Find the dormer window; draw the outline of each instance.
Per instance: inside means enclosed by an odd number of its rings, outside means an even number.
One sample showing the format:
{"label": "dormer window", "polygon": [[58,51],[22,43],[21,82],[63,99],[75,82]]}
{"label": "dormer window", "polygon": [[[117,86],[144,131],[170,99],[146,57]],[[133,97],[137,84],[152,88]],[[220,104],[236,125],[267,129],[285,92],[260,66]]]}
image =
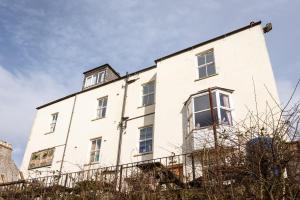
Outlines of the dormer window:
{"label": "dormer window", "polygon": [[90,88],[94,86],[100,85],[106,82],[112,81],[116,79],[120,78],[120,76],[110,65],[106,64],[103,65],[87,71],[83,73],[84,75],[83,87],[82,88],[83,90],[86,89]]}
{"label": "dormer window", "polygon": [[85,87],[89,87],[94,85],[103,83],[105,79],[105,71],[102,71],[95,74],[91,75],[87,77],[86,76],[85,83]]}

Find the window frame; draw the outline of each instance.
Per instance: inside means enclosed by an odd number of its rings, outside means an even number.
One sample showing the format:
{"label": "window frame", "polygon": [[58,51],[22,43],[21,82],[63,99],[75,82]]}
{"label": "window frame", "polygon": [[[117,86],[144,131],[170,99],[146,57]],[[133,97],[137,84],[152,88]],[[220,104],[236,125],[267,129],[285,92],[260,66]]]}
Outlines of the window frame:
{"label": "window frame", "polygon": [[[215,110],[216,109],[217,111],[218,112],[213,114],[217,114],[217,121],[216,125],[228,126],[232,126],[233,124],[233,115],[232,113],[234,109],[233,110],[232,104],[233,106],[231,93],[222,90],[216,89],[211,91],[213,95],[213,93],[215,93],[216,101],[215,100],[216,106],[212,108]],[[187,123],[188,133],[193,132],[191,131],[205,129],[213,125],[209,125],[198,128],[196,128],[196,122],[195,113],[198,113],[211,110],[210,109],[210,108],[195,112],[195,106],[194,99],[197,97],[202,96],[209,95],[209,92],[207,91],[201,93],[193,95],[187,103],[186,105],[187,115]],[[229,124],[223,123],[221,121],[221,109],[223,109],[230,112],[231,116],[231,120]],[[224,95],[228,96],[229,104],[229,108],[227,107],[221,106],[220,99],[220,94],[224,94]],[[189,114],[189,109],[188,107],[191,103],[192,107],[191,105],[192,112],[190,113]],[[191,119],[192,118],[193,125],[191,128],[190,125]]]}
{"label": "window frame", "polygon": [[[96,115],[96,119],[101,119],[106,117],[107,112],[108,96],[104,96],[97,99],[97,108]],[[102,99],[102,102],[101,107],[99,104]],[[103,117],[103,112],[104,108],[105,110],[104,116]],[[104,107],[104,103],[105,101],[104,101],[106,99],[106,104]],[[101,117],[100,114],[100,110],[101,112]]]}
{"label": "window frame", "polygon": [[[98,137],[96,138],[90,139],[90,146],[89,161],[90,164],[99,163],[100,161],[100,157],[102,142],[102,137]],[[93,149],[93,144],[94,140],[96,142],[95,144],[95,148],[93,151],[92,147]],[[100,146],[98,150],[97,148],[98,145],[97,141],[100,141]],[[98,152],[98,160],[96,160],[96,155],[97,155],[96,153]],[[92,155],[93,157],[93,162],[92,159]]]}
{"label": "window frame", "polygon": [[[59,112],[58,112],[51,114],[51,118],[52,118],[50,125],[50,132],[48,133],[53,133],[55,130],[58,119],[58,116]],[[54,116],[56,116],[56,119],[54,119]]]}
{"label": "window frame", "polygon": [[[153,140],[154,130],[153,125],[148,125],[146,126],[140,127],[139,130],[139,149],[138,147],[139,151],[138,149],[139,154],[149,154],[153,153]],[[148,140],[149,141],[151,140],[151,151],[147,151],[143,152],[140,151],[141,143],[141,142],[145,142],[145,144]],[[151,130],[151,139],[150,138],[146,138],[141,140],[141,130],[146,129],[148,128],[151,128],[152,132]],[[147,150],[146,146],[145,147]]]}
{"label": "window frame", "polygon": [[[195,80],[199,80],[211,77],[212,76],[214,76],[218,74],[217,71],[215,56],[215,52],[213,48],[209,49],[200,53],[195,54],[196,59],[195,60],[197,68],[197,79]],[[199,65],[198,61],[198,57],[201,56],[205,55],[211,52],[213,53],[213,61],[208,63],[206,63],[206,56],[205,57],[205,63],[201,65]],[[208,75],[207,68],[210,64],[214,64],[215,73]],[[204,67],[205,67],[205,69],[206,75],[202,77],[200,77],[199,70],[200,68]]]}
{"label": "window frame", "polygon": [[[156,82],[154,81],[151,81],[147,82],[143,84],[142,85],[142,107],[145,107],[150,106],[155,104],[155,100],[156,86]],[[150,85],[148,84],[153,84],[153,92],[145,94],[144,93],[144,88],[146,85]],[[153,95],[153,102],[149,104],[145,104],[144,101],[144,97],[146,96],[150,96],[148,95]]]}
{"label": "window frame", "polygon": [[93,86],[104,83],[105,82],[106,70],[102,70],[102,71],[97,72],[85,77],[84,88],[92,87]]}

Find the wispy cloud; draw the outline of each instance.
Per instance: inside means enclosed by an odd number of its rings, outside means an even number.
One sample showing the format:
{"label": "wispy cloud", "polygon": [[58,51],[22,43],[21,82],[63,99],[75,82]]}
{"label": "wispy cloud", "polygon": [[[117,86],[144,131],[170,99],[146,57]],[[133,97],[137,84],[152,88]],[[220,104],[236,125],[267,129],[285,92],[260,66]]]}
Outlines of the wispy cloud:
{"label": "wispy cloud", "polygon": [[30,132],[30,130],[35,113],[35,107],[42,104],[51,99],[57,98],[66,93],[69,89],[65,88],[50,75],[45,73],[32,71],[25,73],[17,72],[13,74],[0,66],[0,104],[1,122],[0,135],[2,139],[12,143],[15,148],[14,155],[17,159],[18,164],[20,164],[20,159],[23,155],[24,150],[27,138]]}
{"label": "wispy cloud", "polygon": [[[154,1],[138,0],[83,0],[51,1],[29,0],[0,0],[0,65],[0,109],[1,115],[0,120],[4,125],[0,127],[1,138],[6,139],[14,144],[17,149],[15,158],[20,162],[30,129],[36,106],[70,93],[80,88],[81,80],[81,72],[89,68],[105,63],[109,63],[123,74],[127,71],[131,72],[153,64],[153,60],[157,58],[231,30],[255,20],[272,21],[275,30],[266,36],[268,43],[276,77],[279,81],[279,90],[283,99],[287,96],[299,74],[299,62],[298,50],[300,29],[293,25],[293,31],[286,31],[289,26],[298,23],[299,13],[297,9],[300,3],[283,0],[265,1],[254,0],[250,3],[234,0],[223,1],[215,0],[191,0],[187,1],[175,0]],[[288,70],[284,67],[288,65]]]}

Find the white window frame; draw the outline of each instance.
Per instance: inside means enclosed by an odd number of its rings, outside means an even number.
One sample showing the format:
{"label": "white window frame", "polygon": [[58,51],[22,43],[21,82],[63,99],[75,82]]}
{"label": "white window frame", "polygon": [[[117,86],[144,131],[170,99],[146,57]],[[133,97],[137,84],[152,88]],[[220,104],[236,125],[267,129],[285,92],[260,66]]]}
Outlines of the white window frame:
{"label": "white window frame", "polygon": [[[98,137],[100,138],[95,138],[90,140],[91,144],[90,153],[89,159],[91,160],[88,162],[93,163],[99,163],[100,161],[101,146],[102,144],[102,137]],[[93,149],[93,142],[95,142],[95,149]],[[99,155],[98,160],[96,159],[98,154],[98,157]],[[98,147],[98,143],[100,143],[99,146],[99,148],[96,147]]]}
{"label": "white window frame", "polygon": [[[142,84],[142,106],[144,107],[149,106],[155,104],[155,94],[156,86],[155,81],[152,81]],[[147,93],[145,95],[144,91],[144,87],[150,85],[148,84],[153,84],[153,92]],[[153,102],[151,103],[145,104],[144,99],[145,96],[150,96],[148,95],[153,95]]]}
{"label": "white window frame", "polygon": [[[139,128],[139,154],[145,154],[152,153],[153,151],[153,125],[148,125],[150,126],[146,126]],[[143,152],[140,151],[141,143],[141,142],[145,142],[150,141],[151,139],[151,151],[147,151]],[[151,128],[152,132],[151,133],[151,138],[149,138],[141,139],[141,130],[145,129],[147,128]]]}
{"label": "white window frame", "polygon": [[[212,90],[212,94],[215,93],[216,97],[216,106],[212,108],[215,109],[217,109],[217,114],[218,120],[216,124],[219,125],[232,126],[233,124],[233,117],[232,110],[233,112],[232,104],[233,106],[232,100],[231,93],[226,92],[221,90]],[[203,92],[203,93],[192,96],[190,100],[187,104],[187,120],[188,131],[189,133],[194,130],[203,129],[210,127],[211,125],[204,126],[199,128],[196,128],[196,124],[195,113],[198,113],[210,110],[210,108],[208,109],[203,110],[195,112],[195,107],[194,100],[196,97],[208,95],[210,94],[207,92]],[[230,124],[225,124],[221,122],[221,109],[223,109],[230,112],[231,114],[231,120]],[[220,101],[220,94],[223,94],[228,96],[229,98],[229,103],[230,107],[229,108],[221,106]],[[192,106],[192,113],[189,113],[188,111],[188,107],[190,103]],[[190,122],[190,118],[194,118],[192,119],[193,125],[192,129],[189,124]]]}
{"label": "white window frame", "polygon": [[[104,117],[106,117],[107,109],[108,100],[108,96],[103,96],[105,97],[98,98],[97,101],[97,114],[96,119],[106,118]],[[104,116],[103,117],[103,112],[104,108],[105,110]],[[104,105],[105,100],[106,98],[106,105]],[[100,102],[101,100],[101,104],[100,106]]]}
{"label": "white window frame", "polygon": [[[196,54],[196,58],[197,74],[197,79],[204,79],[217,74],[217,69],[215,59],[215,54],[214,49],[210,49],[205,51],[204,51],[200,53]],[[205,55],[211,52],[212,52],[213,54],[213,58],[214,58],[212,62],[206,63],[206,55],[205,58],[205,63],[201,65],[199,65],[198,61],[198,57],[201,56]],[[207,68],[208,64],[209,66],[210,64],[214,64],[215,72],[214,74],[208,75]],[[204,67],[205,67],[206,75],[204,77],[200,77],[199,70],[200,68]]]}
{"label": "white window frame", "polygon": [[98,71],[97,78],[97,84],[102,83],[105,81],[105,76],[106,72],[104,71],[100,71],[99,73]]}
{"label": "white window frame", "polygon": [[52,114],[51,113],[52,122],[51,120],[50,127],[50,133],[54,132],[55,130],[56,125],[58,118],[58,114],[60,113],[57,112]]}
{"label": "white window frame", "polygon": [[100,72],[93,74],[90,75],[85,78],[85,82],[84,86],[85,88],[96,85],[100,83],[106,82],[105,81],[105,79],[106,71],[100,71]]}

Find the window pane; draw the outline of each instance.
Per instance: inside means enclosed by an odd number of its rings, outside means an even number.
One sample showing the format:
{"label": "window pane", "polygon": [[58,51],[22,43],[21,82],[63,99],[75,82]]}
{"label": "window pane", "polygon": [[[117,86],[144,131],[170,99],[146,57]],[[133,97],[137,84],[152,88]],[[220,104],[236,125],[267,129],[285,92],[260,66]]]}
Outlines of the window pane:
{"label": "window pane", "polygon": [[[199,128],[207,126],[212,125],[212,120],[210,110],[202,112],[198,113],[195,113],[195,128]],[[217,109],[214,109],[214,113],[216,121],[218,120],[217,113]]]}
{"label": "window pane", "polygon": [[151,152],[152,150],[152,140],[148,140],[147,142],[146,140],[146,152]]}
{"label": "window pane", "polygon": [[194,106],[195,112],[200,111],[207,109],[209,109],[210,108],[209,99],[208,95],[203,95],[201,96],[195,97],[194,100]]}
{"label": "window pane", "polygon": [[96,147],[96,141],[92,141],[92,143],[91,150],[94,151]]}
{"label": "window pane", "polygon": [[100,152],[98,150],[95,154],[95,160],[93,161],[97,162],[101,159],[99,159],[100,157]]}
{"label": "window pane", "polygon": [[199,67],[198,72],[199,70],[199,78],[203,78],[207,76],[206,73],[206,67]]}
{"label": "window pane", "polygon": [[146,152],[146,143],[144,142],[140,142],[140,145],[139,152],[142,153]]}
{"label": "window pane", "polygon": [[206,54],[206,63],[209,63],[214,61],[214,56],[213,51]]}
{"label": "window pane", "polygon": [[102,98],[98,100],[98,106],[101,107],[102,107],[103,103],[103,99]]}
{"label": "window pane", "polygon": [[148,94],[148,104],[147,105],[155,104],[154,103],[154,94],[150,94],[149,96]]}
{"label": "window pane", "polygon": [[148,84],[148,89],[149,91],[147,92],[152,93],[153,93],[155,89],[154,86],[154,82]]}
{"label": "window pane", "polygon": [[143,94],[148,94],[149,92],[148,84],[147,84],[143,86]]}
{"label": "window pane", "polygon": [[145,140],[146,136],[146,134],[145,129],[141,129],[140,132],[140,140]]}
{"label": "window pane", "polygon": [[105,107],[103,108],[102,109],[102,113],[101,117],[104,118],[106,114],[106,107]]}
{"label": "window pane", "polygon": [[229,97],[228,95],[222,94],[220,92],[220,105],[227,108],[230,108]]}
{"label": "window pane", "polygon": [[232,119],[231,112],[224,109],[221,109],[221,123],[224,124],[228,125],[232,125]]}
{"label": "window pane", "polygon": [[104,98],[103,99],[103,106],[107,106],[107,97],[106,97]]}
{"label": "window pane", "polygon": [[98,151],[99,149],[100,151],[101,143],[101,139],[98,139],[97,142],[97,147],[96,145]]}
{"label": "window pane", "polygon": [[148,127],[150,128],[147,128],[146,137],[146,139],[152,138],[152,127]]}
{"label": "window pane", "polygon": [[216,74],[215,65],[216,64],[212,63],[208,65],[207,66],[207,72],[208,76]]}
{"label": "window pane", "polygon": [[199,55],[198,58],[198,66],[205,64],[205,55]]}
{"label": "window pane", "polygon": [[90,162],[94,162],[95,154],[95,152],[92,152],[90,155]]}

